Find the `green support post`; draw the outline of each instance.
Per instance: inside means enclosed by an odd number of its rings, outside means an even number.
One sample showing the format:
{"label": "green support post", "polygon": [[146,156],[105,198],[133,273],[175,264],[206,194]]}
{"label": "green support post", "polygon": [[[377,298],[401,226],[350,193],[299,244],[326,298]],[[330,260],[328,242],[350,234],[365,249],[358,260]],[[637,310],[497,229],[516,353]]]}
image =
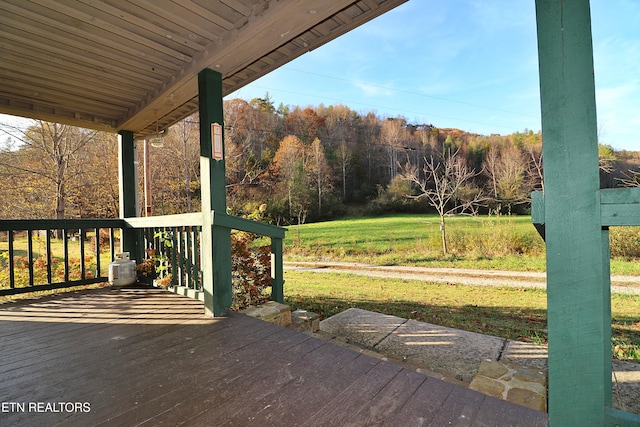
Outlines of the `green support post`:
{"label": "green support post", "polygon": [[283,251],[283,242],[281,238],[271,238],[271,255],[272,297],[273,300],[280,303],[284,303],[283,284],[284,286]]}
{"label": "green support post", "polygon": [[[136,197],[137,189],[135,157],[136,159],[136,150],[133,132],[127,131],[119,131],[118,136],[119,174],[119,214],[120,218],[128,218],[137,216],[136,205]],[[139,231],[132,229],[122,229],[121,244],[121,251],[130,253],[131,258],[141,262],[142,250],[139,244]]]}
{"label": "green support post", "polygon": [[219,316],[227,314],[232,302],[232,270],[230,229],[213,225],[213,211],[218,215],[226,215],[226,183],[224,153],[222,75],[210,69],[203,69],[198,76],[200,132],[201,162],[201,188],[203,223],[202,232],[202,264],[205,314],[209,316]]}
{"label": "green support post", "polygon": [[610,292],[608,259],[607,233],[602,231],[600,214],[597,130],[589,0],[536,0],[538,44],[541,95],[545,192],[544,197],[544,222],[547,251],[547,280],[549,347],[549,426],[598,426],[606,424],[606,407],[611,407]]}

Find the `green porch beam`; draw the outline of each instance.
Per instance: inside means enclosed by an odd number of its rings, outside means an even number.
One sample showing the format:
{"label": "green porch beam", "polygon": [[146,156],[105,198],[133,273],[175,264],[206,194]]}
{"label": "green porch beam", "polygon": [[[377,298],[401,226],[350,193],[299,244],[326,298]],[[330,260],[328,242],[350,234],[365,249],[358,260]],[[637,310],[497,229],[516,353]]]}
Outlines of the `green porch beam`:
{"label": "green porch beam", "polygon": [[[602,227],[619,226],[640,226],[640,188],[613,188],[600,190],[600,215]],[[533,192],[531,195],[531,212],[532,222],[543,238],[544,240],[544,226],[545,222],[544,201],[544,192]]]}
{"label": "green porch beam", "polygon": [[610,293],[607,232],[602,231],[600,213],[597,137],[593,57],[589,0],[536,0],[537,27],[541,96],[545,193],[544,198],[544,218],[547,253],[547,280],[549,347],[549,426],[599,426],[605,423],[606,408],[611,406],[611,338]]}
{"label": "green porch beam", "polygon": [[[127,131],[119,131],[118,136],[119,176],[119,215],[121,219],[133,217],[137,217],[137,205],[136,200],[137,188],[135,159],[136,161],[136,148],[133,132]],[[140,262],[142,258],[142,249],[139,244],[139,231],[128,228],[122,228],[121,252],[130,252],[131,258]]]}
{"label": "green porch beam", "polygon": [[222,75],[210,69],[203,69],[198,76],[200,132],[201,161],[201,190],[203,223],[201,239],[203,281],[205,314],[209,316],[220,316],[227,314],[232,302],[231,229],[214,225],[212,211],[226,215],[226,183],[224,153]]}
{"label": "green porch beam", "polygon": [[636,226],[640,225],[640,188],[618,188],[614,189],[604,189],[600,191],[601,205],[601,215],[603,225],[614,226]]}

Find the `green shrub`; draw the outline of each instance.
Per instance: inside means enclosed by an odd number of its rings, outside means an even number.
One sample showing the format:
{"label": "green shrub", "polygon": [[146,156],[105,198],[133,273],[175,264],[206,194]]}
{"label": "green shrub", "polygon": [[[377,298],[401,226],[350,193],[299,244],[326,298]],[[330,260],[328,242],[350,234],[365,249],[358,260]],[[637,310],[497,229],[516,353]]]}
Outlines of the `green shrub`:
{"label": "green shrub", "polygon": [[455,229],[450,228],[447,237],[449,248],[452,252],[462,255],[490,258],[514,255],[532,255],[536,256],[544,253],[544,241],[532,230],[526,231],[502,221],[479,219],[476,227],[459,228]]}
{"label": "green shrub", "polygon": [[258,305],[270,299],[271,275],[271,250],[269,245],[253,247],[252,243],[258,238],[255,234],[238,231],[231,234],[232,254],[232,279],[233,291],[232,310],[238,310],[253,305]]}
{"label": "green shrub", "polygon": [[640,258],[640,227],[612,227],[610,230],[610,249],[612,258],[618,257],[628,259],[636,259]]}

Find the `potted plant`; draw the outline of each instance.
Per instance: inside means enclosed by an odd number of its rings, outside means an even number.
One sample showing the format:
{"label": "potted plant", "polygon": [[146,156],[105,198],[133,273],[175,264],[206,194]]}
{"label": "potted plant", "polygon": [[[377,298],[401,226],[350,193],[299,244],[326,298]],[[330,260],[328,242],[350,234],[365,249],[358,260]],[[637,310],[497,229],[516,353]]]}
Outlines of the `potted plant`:
{"label": "potted plant", "polygon": [[139,282],[151,285],[153,284],[153,280],[157,277],[156,264],[155,250],[149,249],[145,252],[147,252],[148,258],[146,258],[136,265],[136,270],[138,282]]}

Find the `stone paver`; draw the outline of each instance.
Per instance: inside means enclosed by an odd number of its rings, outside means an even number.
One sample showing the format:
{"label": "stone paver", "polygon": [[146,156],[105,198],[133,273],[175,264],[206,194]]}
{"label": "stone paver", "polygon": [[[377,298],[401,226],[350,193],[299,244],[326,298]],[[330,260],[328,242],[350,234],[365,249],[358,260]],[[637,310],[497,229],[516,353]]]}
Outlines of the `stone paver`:
{"label": "stone paver", "polygon": [[355,308],[351,308],[343,312],[339,313],[324,320],[320,324],[320,330],[332,334],[346,338],[350,342],[373,348],[395,330],[408,320],[394,316],[381,314]]}
{"label": "stone paver", "polygon": [[512,362],[489,360],[483,360],[478,373],[469,386],[471,389],[541,411],[546,411],[546,372],[533,368],[524,367]]}
{"label": "stone paver", "polygon": [[481,361],[485,359],[497,359],[504,345],[504,339],[430,324],[413,320],[408,320],[393,331],[383,340],[375,346],[376,350],[386,354],[398,357],[413,364],[423,366],[427,369],[447,375],[453,375],[468,385],[479,370]]}
{"label": "stone paver", "polygon": [[613,387],[613,407],[619,409],[629,412],[640,414],[640,364],[630,362],[613,360],[613,373],[612,377]]}
{"label": "stone paver", "polygon": [[292,326],[297,329],[310,332],[315,332],[319,331],[320,326],[320,315],[316,313],[310,312],[306,310],[299,309],[291,312]]}
{"label": "stone paver", "polygon": [[509,340],[507,340],[507,343],[502,354],[501,359],[502,360],[518,363],[519,365],[543,370],[547,371],[547,347],[531,343]]}
{"label": "stone paver", "polygon": [[288,326],[292,323],[291,316],[291,307],[285,304],[278,303],[274,301],[269,301],[258,306],[251,306],[240,311],[243,314],[282,326]]}

